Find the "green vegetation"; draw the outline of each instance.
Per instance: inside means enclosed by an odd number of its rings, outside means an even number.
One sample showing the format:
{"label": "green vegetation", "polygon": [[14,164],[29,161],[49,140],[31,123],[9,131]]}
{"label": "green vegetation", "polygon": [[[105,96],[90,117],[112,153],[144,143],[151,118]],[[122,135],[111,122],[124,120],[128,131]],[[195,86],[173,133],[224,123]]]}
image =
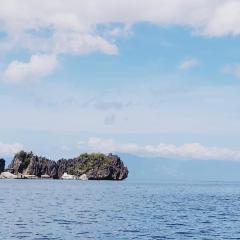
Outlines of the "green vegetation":
{"label": "green vegetation", "polygon": [[25,170],[28,166],[30,162],[30,159],[32,155],[32,153],[27,153],[24,151],[20,151],[20,152],[16,154],[16,156],[22,163],[23,170],[24,168]]}
{"label": "green vegetation", "polygon": [[76,175],[77,173],[75,169],[74,168],[70,168],[68,171],[68,174],[72,175]]}
{"label": "green vegetation", "polygon": [[69,167],[68,172],[69,174],[74,175],[82,174],[87,172],[93,169],[100,168],[100,169],[106,167],[111,164],[112,159],[109,157],[101,153],[93,153],[89,154],[87,153],[83,153],[78,157],[78,161],[80,162],[75,163],[74,166]]}
{"label": "green vegetation", "polygon": [[17,158],[22,161],[26,158],[28,154],[24,151],[20,151],[20,152],[16,154],[16,158]]}
{"label": "green vegetation", "polygon": [[103,161],[107,161],[107,162],[111,161],[111,158],[102,153],[84,153],[79,156],[82,159],[87,159],[93,161],[99,160]]}
{"label": "green vegetation", "polygon": [[[66,171],[67,170],[68,174],[75,175],[81,175],[90,171],[96,172],[95,171],[107,169],[112,163],[112,158],[102,153],[93,153],[89,154],[87,153],[83,153],[78,157],[68,162]],[[37,156],[34,156],[32,152],[28,153],[24,151],[20,151],[20,152],[16,154],[15,159],[18,159],[21,163],[21,167],[20,165],[21,172],[28,168],[29,165],[33,157],[35,160],[39,160]],[[41,158],[41,163],[43,164],[46,160],[45,158]]]}

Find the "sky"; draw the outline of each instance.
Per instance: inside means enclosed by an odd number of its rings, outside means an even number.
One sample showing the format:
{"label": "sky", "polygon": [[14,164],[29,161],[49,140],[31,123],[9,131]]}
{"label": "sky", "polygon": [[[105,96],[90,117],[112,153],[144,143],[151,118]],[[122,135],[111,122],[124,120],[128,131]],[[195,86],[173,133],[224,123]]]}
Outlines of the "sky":
{"label": "sky", "polygon": [[218,160],[240,160],[240,47],[240,1],[236,0],[121,0],[93,0],[89,1],[67,0],[0,0],[0,157],[7,157],[22,149],[55,158],[72,156],[87,151],[118,152],[134,154],[140,156],[165,157],[177,159]]}

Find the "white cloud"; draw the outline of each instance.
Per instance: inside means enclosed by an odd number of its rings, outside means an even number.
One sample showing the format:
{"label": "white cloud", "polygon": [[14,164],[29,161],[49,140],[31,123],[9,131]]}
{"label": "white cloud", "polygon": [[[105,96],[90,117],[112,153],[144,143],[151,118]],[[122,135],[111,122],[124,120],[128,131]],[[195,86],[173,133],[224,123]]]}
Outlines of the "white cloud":
{"label": "white cloud", "polygon": [[94,151],[99,151],[107,153],[112,152],[118,152],[116,151],[122,152],[135,153],[139,150],[139,146],[136,144],[120,144],[115,141],[112,139],[103,139],[95,137],[91,137],[93,138],[89,138],[86,142],[83,141],[78,143],[78,146],[79,148],[87,146],[88,147]]}
{"label": "white cloud", "polygon": [[22,145],[18,144],[19,143],[13,144],[6,144],[0,143],[0,157],[3,157],[8,156],[12,154],[14,154],[18,152],[23,149]]}
{"label": "white cloud", "polygon": [[61,149],[62,151],[66,152],[70,152],[71,150],[71,148],[69,146],[65,145],[63,145]]}
{"label": "white cloud", "polygon": [[118,53],[118,49],[115,45],[110,43],[103,38],[99,36],[95,36],[87,34],[63,32],[59,33],[54,34],[54,40],[53,38],[54,46],[54,52],[57,54],[61,53],[76,54],[85,54],[90,53],[94,51],[101,51],[106,54],[112,55],[116,55]]}
{"label": "white cloud", "polygon": [[224,66],[222,70],[222,72],[227,74],[231,74],[237,77],[238,78],[240,78],[240,64],[228,64]]}
{"label": "white cloud", "polygon": [[[130,0],[93,0],[89,1],[85,0],[81,1],[77,0],[41,0],[21,0],[0,0],[1,4],[0,13],[0,31],[6,33],[6,37],[1,38],[0,43],[0,50],[10,51],[15,48],[21,48],[30,51],[34,57],[40,54],[44,54],[49,56],[61,54],[85,54],[97,51],[112,55],[116,55],[119,52],[114,40],[120,36],[127,35],[131,32],[131,26],[140,22],[147,22],[161,26],[166,26],[177,25],[190,27],[194,33],[211,37],[213,36],[236,35],[240,33],[240,1],[236,0],[217,0],[213,1],[205,0]],[[31,67],[18,61],[14,61],[6,71],[7,75],[14,81],[19,81],[24,78],[30,78],[34,75],[30,68],[32,68],[31,61],[30,62]],[[38,75],[43,76],[52,72],[54,66],[49,69],[45,65]],[[197,64],[192,59],[181,67],[181,69],[186,69]],[[20,74],[19,78],[15,72],[19,70]]]}
{"label": "white cloud", "polygon": [[107,125],[113,125],[114,124],[116,120],[116,116],[113,114],[109,115],[107,115],[104,120],[104,124]]}
{"label": "white cloud", "polygon": [[240,19],[239,11],[240,9],[240,2],[237,0],[227,0],[223,1],[216,1],[217,6],[215,8],[212,17],[209,16],[209,19],[206,25],[203,30],[203,33],[209,36],[223,36],[228,34],[237,35],[240,33],[240,25],[239,27]]}
{"label": "white cloud", "polygon": [[131,25],[125,24],[124,26],[112,28],[107,32],[108,35],[114,37],[120,37],[122,36],[127,37],[133,34],[133,32],[131,30]]}
{"label": "white cloud", "polygon": [[199,61],[196,59],[191,58],[191,59],[184,60],[178,67],[180,70],[187,70],[192,68],[198,65],[199,65]]}
{"label": "white cloud", "polygon": [[121,152],[134,154],[142,156],[169,157],[168,158],[190,159],[209,160],[240,160],[240,149],[235,150],[227,148],[213,147],[206,147],[198,143],[193,143],[185,144],[178,146],[173,144],[169,144],[161,143],[157,145],[141,145],[133,143],[123,144],[119,143],[112,139],[103,139],[93,137],[95,138],[90,138],[85,142],[79,143],[78,148],[87,147],[92,151],[99,151],[107,153],[112,152]]}
{"label": "white cloud", "polygon": [[13,83],[18,83],[24,81],[34,81],[40,78],[44,77],[53,72],[58,65],[57,61],[56,56],[52,55],[33,55],[30,60],[29,62],[24,62],[14,61],[9,64],[7,68],[4,72],[4,77],[6,82]]}
{"label": "white cloud", "polygon": [[18,33],[29,29],[50,28],[54,30],[68,30],[78,32],[91,32],[97,24],[119,23],[128,24],[132,24],[143,21],[163,25],[184,25],[191,26],[193,29],[210,36],[219,36],[227,34],[238,34],[240,31],[240,19],[239,15],[240,3],[238,0],[220,0],[216,1],[202,0],[144,0],[121,0],[102,0],[100,1],[96,0],[88,1],[68,0],[62,1],[54,0],[50,1],[46,0],[41,1],[35,0],[28,1],[24,0],[20,2],[17,0],[1,0],[1,6],[5,6],[0,9],[0,18],[2,23],[2,28],[13,33]]}
{"label": "white cloud", "polygon": [[113,101],[107,100],[100,100],[96,99],[94,103],[94,107],[99,110],[121,110],[125,108],[130,106],[132,104],[129,102],[125,103],[125,102],[114,100]]}

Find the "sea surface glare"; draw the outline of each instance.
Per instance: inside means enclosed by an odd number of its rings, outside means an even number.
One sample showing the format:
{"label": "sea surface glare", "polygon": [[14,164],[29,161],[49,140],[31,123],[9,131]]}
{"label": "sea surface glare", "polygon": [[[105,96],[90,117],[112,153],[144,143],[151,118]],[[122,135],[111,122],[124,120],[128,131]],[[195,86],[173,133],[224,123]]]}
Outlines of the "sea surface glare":
{"label": "sea surface glare", "polygon": [[133,182],[129,181],[116,182],[108,181],[81,181],[27,180],[0,180],[0,240],[23,239],[40,240],[47,239],[65,240],[82,239],[122,239],[208,239],[225,239],[240,239],[240,183],[198,183],[190,184]]}

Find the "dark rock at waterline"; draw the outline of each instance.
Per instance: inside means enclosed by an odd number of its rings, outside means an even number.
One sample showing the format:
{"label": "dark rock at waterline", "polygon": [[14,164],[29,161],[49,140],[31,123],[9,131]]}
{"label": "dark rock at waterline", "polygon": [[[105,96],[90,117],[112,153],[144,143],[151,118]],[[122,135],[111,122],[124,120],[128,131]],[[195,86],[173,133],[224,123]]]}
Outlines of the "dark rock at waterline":
{"label": "dark rock at waterline", "polygon": [[4,159],[0,159],[0,173],[4,172],[5,166],[5,160]]}
{"label": "dark rock at waterline", "polygon": [[89,180],[122,180],[128,177],[128,169],[124,165],[121,159],[116,155],[108,154],[110,155],[105,155],[100,153],[96,153],[88,154],[86,153],[82,154],[78,157],[71,159],[61,159],[56,162],[48,159],[44,157],[40,157],[35,155],[31,152],[29,153],[22,151],[17,153],[14,158],[9,167],[15,174],[34,175],[41,177],[41,175],[48,175],[52,178],[57,179],[61,178],[64,172],[72,175],[79,176],[85,173]]}

